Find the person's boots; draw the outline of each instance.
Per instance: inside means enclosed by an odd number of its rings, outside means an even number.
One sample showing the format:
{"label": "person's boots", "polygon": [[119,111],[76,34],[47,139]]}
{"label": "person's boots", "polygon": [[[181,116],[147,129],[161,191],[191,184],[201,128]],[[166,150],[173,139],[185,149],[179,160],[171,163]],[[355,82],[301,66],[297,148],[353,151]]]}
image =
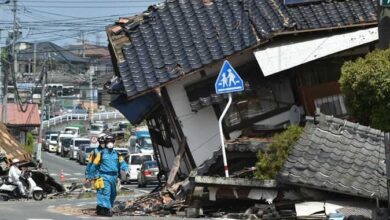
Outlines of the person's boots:
{"label": "person's boots", "polygon": [[96,207],[96,214],[102,216],[104,213],[104,208],[98,205]]}

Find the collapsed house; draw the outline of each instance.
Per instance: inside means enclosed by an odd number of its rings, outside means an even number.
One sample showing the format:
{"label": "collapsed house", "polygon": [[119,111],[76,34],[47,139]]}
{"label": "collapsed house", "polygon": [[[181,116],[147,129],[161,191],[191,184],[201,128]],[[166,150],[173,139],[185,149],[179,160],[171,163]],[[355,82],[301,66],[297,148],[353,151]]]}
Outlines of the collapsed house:
{"label": "collapsed house", "polygon": [[[363,55],[374,49],[378,38],[376,8],[376,1],[370,0],[291,1],[255,0],[169,0],[152,6],[139,15],[120,19],[106,29],[115,73],[111,81],[105,84],[107,92],[119,95],[111,104],[116,108],[134,125],[146,120],[160,168],[167,173],[177,169],[176,181],[191,176],[191,172],[196,169],[196,175],[191,178],[202,186],[218,182],[233,189],[238,183],[227,179],[214,179],[210,176],[223,176],[224,170],[221,153],[218,120],[227,101],[227,96],[215,94],[214,83],[224,60],[228,60],[235,68],[245,82],[245,91],[233,95],[233,103],[223,122],[224,135],[227,140],[227,158],[231,175],[238,176],[255,165],[257,151],[266,149],[272,135],[289,125],[302,123],[305,116],[313,115],[318,107],[322,113],[343,118],[347,113],[338,82],[341,65],[346,61]],[[274,190],[276,183],[252,183],[262,190]],[[253,198],[260,198],[257,192]]]}
{"label": "collapsed house", "polygon": [[[111,103],[134,125],[146,119],[161,167],[169,171],[173,165],[175,156],[182,153],[179,174],[186,176],[195,168],[202,165],[220,149],[218,123],[218,119],[226,102],[226,96],[215,94],[214,83],[224,58],[231,62],[245,82],[245,91],[234,95],[233,104],[224,121],[224,131],[226,139],[233,140],[239,137],[266,137],[271,132],[283,129],[286,125],[300,123],[304,115],[312,115],[317,107],[324,113],[341,117],[347,114],[337,81],[340,75],[340,68],[344,61],[366,53],[373,49],[378,37],[376,25],[376,1],[368,0],[316,1],[292,4],[269,0],[211,0],[207,1],[193,0],[170,0],[150,7],[147,11],[137,16],[122,18],[107,28],[110,49],[115,71],[114,79],[106,84],[108,92],[121,94]],[[252,148],[261,148],[263,140],[246,140]],[[233,158],[236,148],[232,146],[232,153],[228,157],[231,169],[235,170]],[[248,154],[254,155],[251,149]]]}

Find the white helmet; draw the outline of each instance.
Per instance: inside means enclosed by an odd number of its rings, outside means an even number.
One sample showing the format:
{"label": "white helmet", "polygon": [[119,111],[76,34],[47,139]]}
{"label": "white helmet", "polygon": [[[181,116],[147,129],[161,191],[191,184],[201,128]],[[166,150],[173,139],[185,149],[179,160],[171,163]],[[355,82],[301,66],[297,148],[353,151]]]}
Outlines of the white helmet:
{"label": "white helmet", "polygon": [[12,163],[16,163],[20,162],[20,160],[16,158],[14,159],[12,159]]}

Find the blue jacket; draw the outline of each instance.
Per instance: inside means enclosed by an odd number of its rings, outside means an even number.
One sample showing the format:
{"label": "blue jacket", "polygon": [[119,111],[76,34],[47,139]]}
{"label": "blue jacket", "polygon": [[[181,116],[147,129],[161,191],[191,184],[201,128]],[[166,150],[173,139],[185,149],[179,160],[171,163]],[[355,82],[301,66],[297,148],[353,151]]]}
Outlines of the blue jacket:
{"label": "blue jacket", "polygon": [[124,171],[128,171],[128,165],[116,150],[104,148],[103,150],[97,153],[91,166],[90,170],[91,176],[93,176],[95,179],[100,177],[102,175],[114,175],[118,176],[119,175],[121,170]]}

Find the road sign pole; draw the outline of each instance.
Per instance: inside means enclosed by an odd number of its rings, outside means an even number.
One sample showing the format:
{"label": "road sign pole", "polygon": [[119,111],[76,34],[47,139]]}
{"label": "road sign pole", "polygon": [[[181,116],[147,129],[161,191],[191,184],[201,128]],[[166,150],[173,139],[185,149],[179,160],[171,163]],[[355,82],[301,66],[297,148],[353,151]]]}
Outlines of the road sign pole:
{"label": "road sign pole", "polygon": [[224,165],[225,177],[229,177],[229,173],[227,159],[226,154],[225,143],[225,139],[224,137],[222,125],[223,119],[225,116],[232,102],[232,94],[230,93],[229,92],[228,97],[229,97],[228,102],[220,118],[219,119],[219,125],[220,137],[222,149],[223,161]]}

